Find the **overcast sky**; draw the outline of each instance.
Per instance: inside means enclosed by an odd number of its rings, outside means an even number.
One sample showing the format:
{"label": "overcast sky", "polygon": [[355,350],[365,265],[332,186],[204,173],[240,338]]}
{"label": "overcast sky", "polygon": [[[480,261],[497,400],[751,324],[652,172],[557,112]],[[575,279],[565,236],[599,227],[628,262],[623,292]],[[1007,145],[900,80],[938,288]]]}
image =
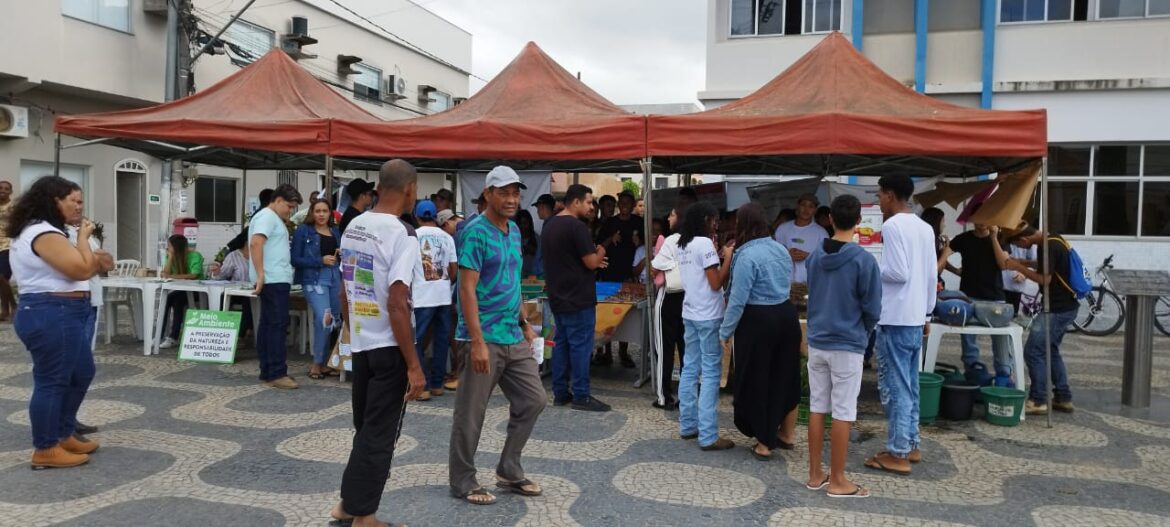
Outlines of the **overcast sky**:
{"label": "overcast sky", "polygon": [[[510,62],[527,41],[533,41],[570,72],[580,72],[584,82],[616,104],[637,104],[695,102],[698,92],[704,88],[706,14],[707,2],[702,0],[414,0],[419,4],[469,31],[473,36],[473,74],[489,80]],[[484,85],[483,81],[471,78],[472,93]]]}

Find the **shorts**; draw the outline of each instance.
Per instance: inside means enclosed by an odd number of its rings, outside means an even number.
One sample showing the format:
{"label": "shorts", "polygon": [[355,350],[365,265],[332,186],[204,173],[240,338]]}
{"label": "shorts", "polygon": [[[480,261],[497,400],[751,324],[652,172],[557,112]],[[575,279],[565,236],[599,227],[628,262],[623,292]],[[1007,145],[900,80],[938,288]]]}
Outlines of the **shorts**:
{"label": "shorts", "polygon": [[807,367],[810,392],[810,412],[823,414],[831,412],[834,420],[849,422],[856,422],[856,411],[862,376],[864,354],[845,351],[824,351],[809,346]]}
{"label": "shorts", "polygon": [[4,279],[11,279],[12,273],[10,262],[10,250],[5,250],[0,252],[0,276]]}

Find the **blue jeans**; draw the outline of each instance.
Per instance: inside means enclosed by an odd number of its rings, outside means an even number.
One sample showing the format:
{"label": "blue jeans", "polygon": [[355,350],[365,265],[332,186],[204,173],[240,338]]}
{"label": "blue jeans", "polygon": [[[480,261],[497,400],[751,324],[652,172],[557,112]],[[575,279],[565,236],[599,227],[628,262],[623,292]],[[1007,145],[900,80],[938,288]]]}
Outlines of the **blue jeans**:
{"label": "blue jeans", "polygon": [[284,283],[264,284],[259,296],[261,309],[256,345],[260,371],[259,380],[267,382],[287,376],[287,354],[286,339],[289,322],[289,302],[290,284]]}
{"label": "blue jeans", "polygon": [[722,351],[717,333],[722,320],[695,321],[684,318],[684,333],[686,353],[683,359],[683,368],[680,374],[679,388],[680,434],[685,435],[697,433],[700,446],[709,446],[718,439],[717,409],[722,367]]}
{"label": "blue jeans", "polygon": [[881,401],[888,421],[887,451],[898,458],[906,458],[910,451],[919,447],[919,355],[922,346],[923,326],[899,326],[879,325],[876,332],[876,348],[878,356],[879,389]]}
{"label": "blue jeans", "polygon": [[1048,373],[1045,368],[1046,356],[1044,345],[1044,332],[1049,331],[1051,351],[1051,374],[1056,402],[1071,402],[1072,396],[1069,386],[1067,371],[1060,352],[1060,346],[1064,335],[1077,314],[1077,309],[1063,312],[1038,315],[1030,330],[1024,349],[1025,359],[1030,380],[1029,398],[1037,403],[1044,403],[1047,399]]}
{"label": "blue jeans", "polygon": [[34,390],[29,403],[29,411],[34,447],[40,449],[54,447],[61,439],[74,434],[77,412],[95,375],[95,366],[91,347],[95,315],[89,299],[56,297],[48,294],[25,294],[20,296],[14,322],[14,330],[30,353],[33,363]]}
{"label": "blue jeans", "polygon": [[552,360],[552,391],[556,400],[566,400],[571,396],[576,402],[585,402],[591,397],[590,378],[590,358],[594,348],[594,334],[596,322],[596,309],[592,307],[578,311],[553,313],[556,330]]}
{"label": "blue jeans", "polygon": [[414,309],[416,328],[416,348],[419,358],[420,365],[425,365],[424,349],[421,344],[429,328],[433,328],[434,332],[431,339],[432,355],[430,373],[427,379],[427,389],[438,389],[442,387],[446,373],[446,365],[450,344],[449,339],[451,331],[451,315],[450,304],[431,307]]}
{"label": "blue jeans", "polygon": [[[1013,359],[1011,353],[1011,346],[1010,337],[1003,335],[991,335],[995,372],[996,376],[1012,376],[1013,372]],[[972,365],[979,361],[980,351],[977,344],[977,335],[962,334],[961,338],[962,360],[965,369],[970,369]]]}
{"label": "blue jeans", "polygon": [[[312,345],[313,362],[318,365],[324,365],[328,359],[330,344],[333,330],[340,326],[341,316],[340,294],[341,282],[340,272],[336,268],[322,269],[317,284],[303,284],[304,293],[312,313],[312,323],[317,324]],[[331,323],[327,325],[324,322],[326,310],[331,314]]]}

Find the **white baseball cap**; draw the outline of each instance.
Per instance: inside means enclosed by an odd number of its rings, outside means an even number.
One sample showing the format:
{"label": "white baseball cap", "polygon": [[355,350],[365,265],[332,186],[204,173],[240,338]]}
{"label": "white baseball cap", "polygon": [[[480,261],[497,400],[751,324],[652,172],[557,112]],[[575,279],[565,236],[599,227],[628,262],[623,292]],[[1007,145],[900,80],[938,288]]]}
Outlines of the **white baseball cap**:
{"label": "white baseball cap", "polygon": [[522,190],[528,188],[522,183],[518,174],[510,167],[501,165],[494,168],[486,175],[485,188],[502,188],[517,183]]}

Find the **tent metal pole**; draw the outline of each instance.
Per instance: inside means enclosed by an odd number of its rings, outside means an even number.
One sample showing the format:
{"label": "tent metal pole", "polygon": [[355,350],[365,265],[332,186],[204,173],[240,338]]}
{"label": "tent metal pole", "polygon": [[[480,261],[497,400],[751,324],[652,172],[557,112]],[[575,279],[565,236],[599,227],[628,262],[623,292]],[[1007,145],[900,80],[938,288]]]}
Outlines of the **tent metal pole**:
{"label": "tent metal pole", "polygon": [[245,218],[246,220],[248,209],[248,199],[247,192],[248,172],[246,167],[241,169],[242,171],[242,195],[243,197],[241,201],[241,228],[243,228],[246,223]]}
{"label": "tent metal pole", "polygon": [[[1045,322],[1044,330],[1045,364],[1045,377],[1048,381],[1045,386],[1045,404],[1048,408],[1046,415],[1046,421],[1047,427],[1052,428],[1052,415],[1051,400],[1053,376],[1051,372],[1051,344],[1050,340],[1052,319],[1050,308],[1050,297],[1051,277],[1043,284],[1043,310]],[[1049,202],[1048,193],[1048,167],[1047,158],[1042,159],[1041,178],[1040,229],[1043,235],[1043,247],[1042,245],[1044,267],[1051,269],[1055,268],[1051,261],[1048,240],[1049,223],[1047,218]],[[1051,273],[1045,273],[1045,269],[1040,270],[1042,275]]]}
{"label": "tent metal pole", "polygon": [[[645,257],[647,277],[651,276],[649,269],[649,263],[652,258],[652,248],[656,245],[656,240],[652,239],[653,223],[652,174],[652,157],[648,156],[641,161],[643,171],[642,196],[644,203],[644,229],[643,242],[646,248]],[[645,306],[642,311],[645,348],[652,348],[654,340],[652,320],[652,313],[655,295],[654,280],[648,278],[645,285],[646,289],[646,297]],[[651,365],[649,349],[642,349],[640,362],[642,367],[639,377],[634,384],[636,388],[641,387],[647,380],[652,379],[654,374]]]}
{"label": "tent metal pole", "polygon": [[54,163],[54,169],[53,176],[60,176],[60,160],[62,148],[62,141],[60,133],[55,133]]}
{"label": "tent metal pole", "polygon": [[[324,190],[321,194],[328,197],[330,202],[332,202],[332,192],[334,176],[333,175],[333,156],[326,153],[324,167],[325,165],[325,181]],[[330,208],[336,208],[336,204],[330,203]]]}

